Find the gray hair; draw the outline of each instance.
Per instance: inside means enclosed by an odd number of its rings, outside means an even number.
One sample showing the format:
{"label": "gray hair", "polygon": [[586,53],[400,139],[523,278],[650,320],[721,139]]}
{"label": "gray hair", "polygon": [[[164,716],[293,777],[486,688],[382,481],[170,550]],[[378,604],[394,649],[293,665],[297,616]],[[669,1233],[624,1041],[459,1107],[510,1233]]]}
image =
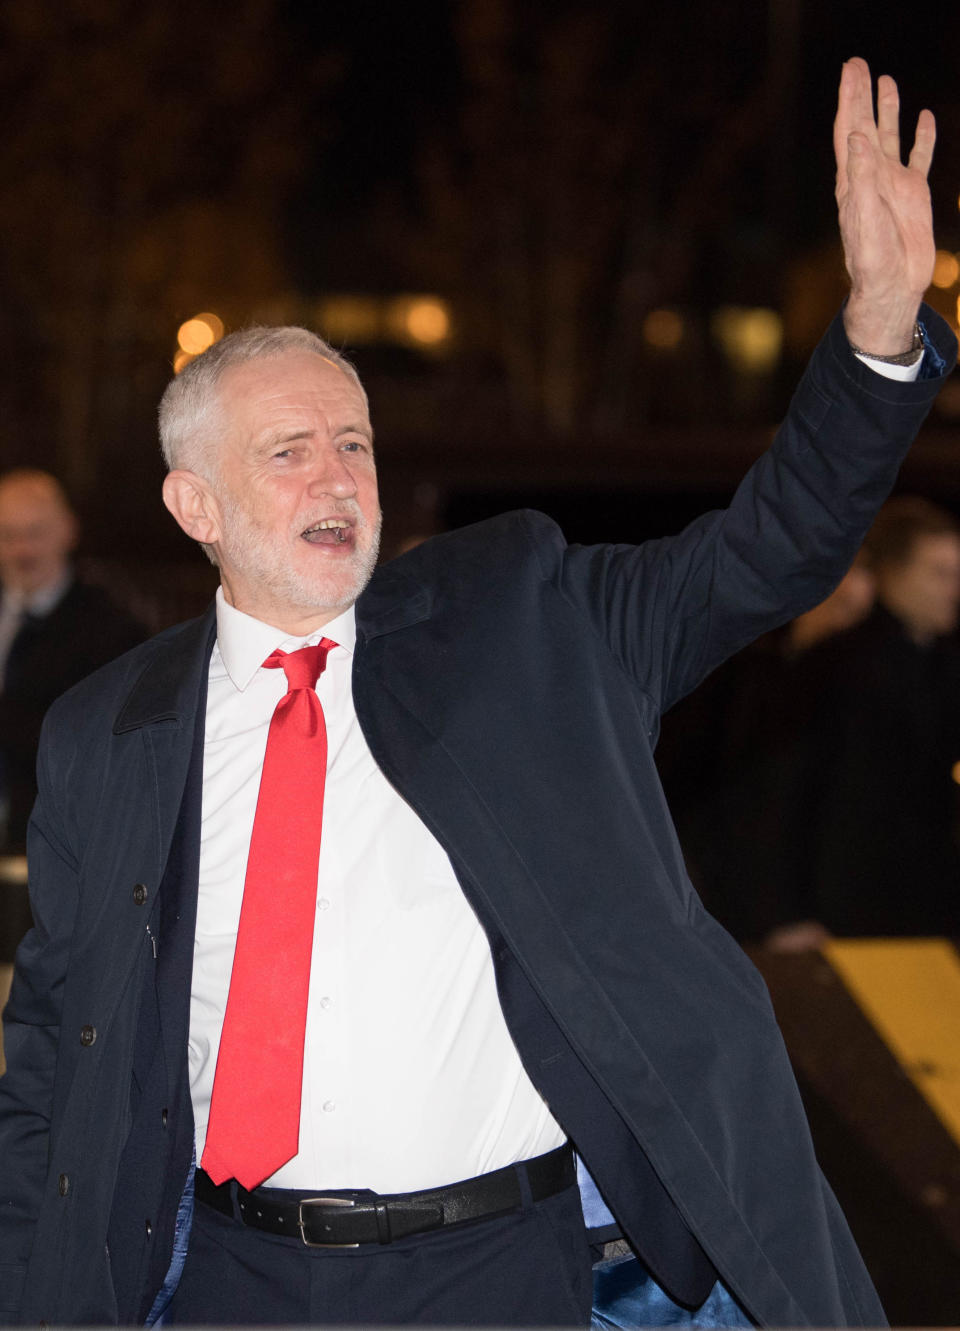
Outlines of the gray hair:
{"label": "gray hair", "polygon": [[215,446],[219,440],[222,422],[219,417],[218,385],[223,375],[230,367],[255,360],[277,358],[290,353],[307,352],[318,355],[337,366],[356,383],[366,403],[366,394],[355,368],[344,356],[318,335],[303,327],[255,325],[228,335],[190,362],[168,385],[161,399],[158,412],[161,449],[168,469],[183,467],[195,471],[209,481],[215,481],[217,472]]}

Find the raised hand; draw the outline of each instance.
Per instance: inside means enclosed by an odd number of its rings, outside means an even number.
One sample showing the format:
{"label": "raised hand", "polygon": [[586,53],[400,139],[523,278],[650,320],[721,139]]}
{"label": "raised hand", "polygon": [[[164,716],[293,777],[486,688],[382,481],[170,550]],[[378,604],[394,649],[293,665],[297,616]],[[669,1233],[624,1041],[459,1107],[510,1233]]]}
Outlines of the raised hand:
{"label": "raised hand", "polygon": [[864,351],[893,356],[910,348],[919,303],[931,279],[935,254],[928,175],[936,136],[935,119],[929,110],[921,111],[907,165],[901,161],[898,89],[892,77],[880,76],[877,87],[877,115],[874,119],[871,74],[865,61],[854,57],[843,66],[834,131],[834,145],[837,167],[836,194],[846,264],[852,285],[843,320],[850,342]]}

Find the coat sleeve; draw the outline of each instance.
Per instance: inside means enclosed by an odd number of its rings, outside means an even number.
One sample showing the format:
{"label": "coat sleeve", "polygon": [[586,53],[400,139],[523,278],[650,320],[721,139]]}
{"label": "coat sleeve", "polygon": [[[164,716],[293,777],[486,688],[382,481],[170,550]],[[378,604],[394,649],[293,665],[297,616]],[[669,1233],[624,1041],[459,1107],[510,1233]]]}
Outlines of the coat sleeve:
{"label": "coat sleeve", "polygon": [[18,949],[12,988],[4,1014],[4,1049],[8,1069],[0,1081],[0,1324],[15,1323],[47,1172],[63,992],[78,898],[77,866],[58,829],[51,771],[54,766],[50,744],[42,743],[38,768],[41,794],[31,823],[29,842],[31,906],[35,924]]}
{"label": "coat sleeve", "polygon": [[925,306],[921,316],[928,341],[923,378],[906,384],[879,375],[852,355],[839,315],[817,348],[770,449],[751,468],[726,510],[706,514],[676,536],[632,546],[569,547],[549,572],[662,713],[690,690],[715,666],[765,631],[773,629],[824,599],[847,570],[876,512],[890,492],[902,460],[956,358],[956,341],[945,322]]}

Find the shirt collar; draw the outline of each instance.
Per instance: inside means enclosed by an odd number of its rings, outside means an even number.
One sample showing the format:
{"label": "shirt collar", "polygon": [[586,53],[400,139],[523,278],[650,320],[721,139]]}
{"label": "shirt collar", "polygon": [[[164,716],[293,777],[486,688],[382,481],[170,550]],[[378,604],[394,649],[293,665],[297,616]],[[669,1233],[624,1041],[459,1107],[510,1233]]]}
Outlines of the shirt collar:
{"label": "shirt collar", "polygon": [[72,570],[66,568],[53,583],[35,592],[29,596],[24,596],[5,589],[3,593],[3,601],[5,605],[14,608],[17,612],[24,611],[39,618],[50,614],[66,593],[73,580]]}
{"label": "shirt collar", "polygon": [[239,692],[245,690],[265,659],[275,650],[292,651],[306,645],[316,645],[324,636],[330,639],[352,656],[356,640],[355,610],[352,605],[335,619],[305,638],[286,635],[283,630],[252,617],[228,603],[220,586],[216,593],[217,647],[228,675]]}

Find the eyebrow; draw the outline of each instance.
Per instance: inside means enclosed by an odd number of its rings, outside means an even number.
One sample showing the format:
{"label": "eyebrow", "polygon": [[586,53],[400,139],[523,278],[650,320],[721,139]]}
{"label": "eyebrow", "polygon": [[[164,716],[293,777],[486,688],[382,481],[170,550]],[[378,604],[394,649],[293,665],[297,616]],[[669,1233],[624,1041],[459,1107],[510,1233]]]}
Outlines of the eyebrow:
{"label": "eyebrow", "polygon": [[[282,430],[272,431],[264,437],[259,446],[265,449],[273,448],[278,444],[284,444],[316,438],[317,431],[313,429],[307,429],[297,430],[290,433]],[[373,446],[374,436],[372,426],[364,424],[347,424],[334,433],[333,438],[337,439],[349,434],[360,434]]]}
{"label": "eyebrow", "polygon": [[348,425],[337,431],[334,437],[338,438],[345,434],[354,433],[361,434],[372,442],[373,440],[373,431],[372,426],[365,424],[354,424]]}
{"label": "eyebrow", "polygon": [[286,443],[314,437],[316,431],[305,429],[290,433],[284,430],[273,431],[266,437],[265,441],[269,447],[278,442],[282,442]]}

